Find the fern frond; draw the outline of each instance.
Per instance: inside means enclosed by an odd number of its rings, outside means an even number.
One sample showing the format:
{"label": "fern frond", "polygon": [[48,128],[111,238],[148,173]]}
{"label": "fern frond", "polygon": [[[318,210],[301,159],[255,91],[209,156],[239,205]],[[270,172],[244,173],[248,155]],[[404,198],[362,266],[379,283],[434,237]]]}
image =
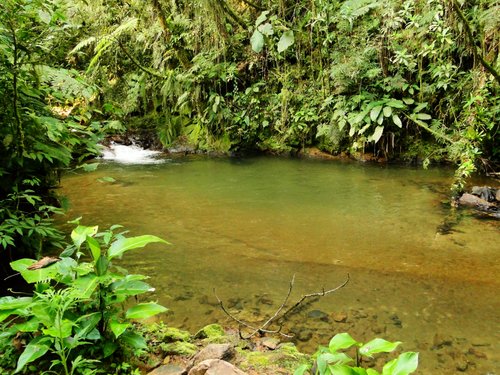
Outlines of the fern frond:
{"label": "fern frond", "polygon": [[89,46],[94,43],[95,43],[96,39],[95,37],[90,37],[88,38],[83,40],[78,43],[69,53],[69,55],[75,54],[77,52]]}

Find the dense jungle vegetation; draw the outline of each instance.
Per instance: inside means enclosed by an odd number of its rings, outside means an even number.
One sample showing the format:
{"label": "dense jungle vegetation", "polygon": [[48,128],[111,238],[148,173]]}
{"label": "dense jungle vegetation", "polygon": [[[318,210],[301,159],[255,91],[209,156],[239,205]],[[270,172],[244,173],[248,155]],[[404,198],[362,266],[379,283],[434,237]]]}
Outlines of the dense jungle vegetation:
{"label": "dense jungle vegetation", "polygon": [[60,203],[52,192],[62,172],[71,168],[95,168],[83,163],[99,153],[98,143],[107,135],[128,131],[152,130],[163,146],[184,145],[204,151],[294,153],[313,146],[329,153],[356,155],[367,153],[387,159],[424,162],[449,161],[457,165],[453,195],[464,188],[465,179],[476,171],[496,172],[500,158],[498,139],[500,64],[498,56],[500,41],[500,3],[495,0],[386,0],[195,0],[3,0],[0,5],[0,240],[2,278],[9,273],[8,261],[26,255],[39,256],[49,248],[64,247],[62,234],[52,226],[53,215],[59,212]]}

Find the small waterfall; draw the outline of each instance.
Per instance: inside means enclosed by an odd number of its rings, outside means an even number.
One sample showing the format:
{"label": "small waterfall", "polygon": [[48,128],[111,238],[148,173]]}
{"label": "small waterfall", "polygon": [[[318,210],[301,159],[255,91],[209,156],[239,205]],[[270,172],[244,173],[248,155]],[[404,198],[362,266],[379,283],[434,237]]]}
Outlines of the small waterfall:
{"label": "small waterfall", "polygon": [[120,163],[127,164],[156,164],[165,162],[167,160],[160,157],[162,151],[155,151],[142,149],[141,147],[134,145],[130,145],[128,146],[120,144],[111,143],[110,146],[106,147],[102,150],[102,154],[101,159],[105,160],[109,160]]}

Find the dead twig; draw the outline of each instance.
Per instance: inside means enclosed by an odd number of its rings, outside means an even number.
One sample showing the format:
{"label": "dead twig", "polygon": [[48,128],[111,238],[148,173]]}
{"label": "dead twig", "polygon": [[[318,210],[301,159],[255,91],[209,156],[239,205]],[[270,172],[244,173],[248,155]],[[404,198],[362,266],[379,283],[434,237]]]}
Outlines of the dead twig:
{"label": "dead twig", "polygon": [[[260,327],[255,327],[239,319],[230,313],[225,307],[222,300],[218,296],[214,287],[214,294],[223,312],[229,317],[240,325],[239,332],[240,338],[244,339],[248,339],[256,335],[265,333],[278,334],[284,337],[289,338],[293,337],[293,335],[287,334],[281,332],[282,328],[287,316],[297,309],[305,300],[317,297],[322,297],[337,291],[346,286],[350,279],[350,275],[347,273],[347,278],[343,283],[332,289],[314,293],[304,295],[292,306],[288,309],[280,316],[279,315],[286,305],[292,292],[295,279],[295,275],[292,277],[287,294],[283,302],[271,317],[264,322]],[[248,336],[244,337],[241,331],[241,326],[251,329],[252,331]],[[279,325],[278,329],[272,330],[266,328],[274,322],[275,320]]]}

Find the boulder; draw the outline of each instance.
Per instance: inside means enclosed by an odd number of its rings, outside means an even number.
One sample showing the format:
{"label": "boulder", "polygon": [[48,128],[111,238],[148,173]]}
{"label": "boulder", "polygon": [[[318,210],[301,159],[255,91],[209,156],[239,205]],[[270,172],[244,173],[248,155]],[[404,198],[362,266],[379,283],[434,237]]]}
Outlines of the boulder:
{"label": "boulder", "polygon": [[189,371],[188,375],[246,375],[246,373],[242,371],[233,365],[225,361],[218,359],[209,359],[204,361],[203,361],[194,367]]}
{"label": "boulder", "polygon": [[495,206],[491,203],[475,195],[467,193],[464,193],[459,199],[459,204],[463,206],[474,207],[482,207],[487,208]]}
{"label": "boulder", "polygon": [[495,200],[496,196],[496,190],[490,187],[484,186],[474,186],[471,191],[472,195],[473,195],[477,196],[486,201],[491,202]]}
{"label": "boulder", "polygon": [[167,364],[168,365],[163,365],[158,367],[152,371],[147,374],[148,375],[183,375],[186,371],[181,367],[177,365],[173,365]]}
{"label": "boulder", "polygon": [[194,356],[190,365],[195,366],[204,361],[210,359],[229,360],[234,357],[235,351],[233,347],[229,344],[210,344],[203,349]]}

